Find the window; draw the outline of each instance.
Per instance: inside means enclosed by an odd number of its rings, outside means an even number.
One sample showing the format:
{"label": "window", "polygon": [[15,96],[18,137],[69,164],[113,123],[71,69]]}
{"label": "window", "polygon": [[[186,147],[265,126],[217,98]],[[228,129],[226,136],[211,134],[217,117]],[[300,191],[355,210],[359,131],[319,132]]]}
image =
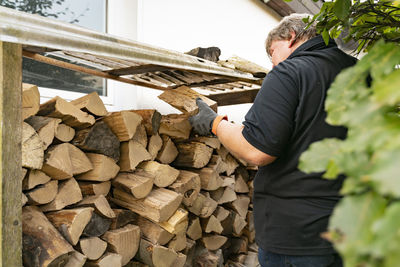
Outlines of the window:
{"label": "window", "polygon": [[[75,24],[98,31],[106,32],[106,5],[107,0],[12,0],[0,0],[0,5],[29,13],[36,14]],[[23,82],[34,84],[42,88],[41,93],[50,97],[61,92],[55,92],[49,94],[48,88],[59,90],[64,90],[70,92],[89,93],[95,91],[101,96],[107,96],[106,83],[105,79],[53,66],[35,61],[27,58],[23,58]],[[69,59],[56,57],[67,62]]]}

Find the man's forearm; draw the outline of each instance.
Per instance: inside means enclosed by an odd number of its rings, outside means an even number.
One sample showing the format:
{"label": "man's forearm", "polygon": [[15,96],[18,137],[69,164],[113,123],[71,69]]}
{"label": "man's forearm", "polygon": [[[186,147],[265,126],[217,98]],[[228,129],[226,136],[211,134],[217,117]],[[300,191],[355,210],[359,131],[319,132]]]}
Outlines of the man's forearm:
{"label": "man's forearm", "polygon": [[251,164],[259,166],[265,165],[270,163],[275,160],[275,157],[272,157],[260,151],[249,143],[242,135],[243,125],[231,123],[227,121],[223,120],[219,124],[217,128],[217,136],[220,141],[231,153],[240,158]]}

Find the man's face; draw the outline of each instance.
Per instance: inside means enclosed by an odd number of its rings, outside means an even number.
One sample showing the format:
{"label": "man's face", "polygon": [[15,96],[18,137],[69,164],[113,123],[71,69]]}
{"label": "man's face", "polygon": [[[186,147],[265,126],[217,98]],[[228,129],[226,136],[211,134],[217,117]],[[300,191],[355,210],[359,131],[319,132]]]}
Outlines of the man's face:
{"label": "man's face", "polygon": [[292,53],[291,40],[277,40],[271,42],[270,51],[271,60],[273,65],[273,67],[277,65],[281,62],[288,58],[291,53]]}

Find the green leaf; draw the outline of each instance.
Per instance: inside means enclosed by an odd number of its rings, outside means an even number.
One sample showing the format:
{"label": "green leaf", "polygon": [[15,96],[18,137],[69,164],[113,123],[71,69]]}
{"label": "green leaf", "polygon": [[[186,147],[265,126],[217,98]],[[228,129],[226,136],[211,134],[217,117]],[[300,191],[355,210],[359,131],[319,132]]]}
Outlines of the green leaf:
{"label": "green leaf", "polygon": [[327,46],[329,42],[329,33],[327,29],[324,29],[322,33],[322,36],[324,41]]}
{"label": "green leaf", "polygon": [[372,171],[370,175],[372,180],[376,185],[376,187],[380,193],[386,195],[390,195],[394,197],[400,197],[400,189],[399,182],[400,166],[399,162],[400,156],[400,148],[393,147],[395,149],[389,150],[383,149],[375,153],[374,158],[374,166]]}
{"label": "green leaf", "polygon": [[344,20],[348,17],[350,10],[351,4],[351,0],[336,0],[334,4],[333,12],[339,19]]}
{"label": "green leaf", "polygon": [[400,102],[400,69],[397,69],[383,79],[380,80],[376,82],[375,81],[373,85],[374,95],[374,99],[379,103],[383,105],[394,105]]}
{"label": "green leaf", "polygon": [[[387,207],[383,217],[375,222],[372,226],[372,231],[374,235],[374,241],[372,245],[371,253],[378,258],[383,258],[386,263],[394,262],[400,259],[399,255],[400,247],[400,228],[399,224],[400,220],[400,202],[394,202],[388,208]],[[386,264],[386,266],[397,266],[395,265],[390,265]]]}
{"label": "green leaf", "polygon": [[[348,196],[340,201],[333,213],[328,227],[331,237],[335,243],[335,247],[340,253],[342,255],[351,262],[357,261],[356,257],[361,257],[365,254],[371,252],[371,244],[373,240],[373,235],[371,228],[375,221],[381,218],[387,204],[387,200],[376,194],[371,192],[362,195]],[[357,266],[354,264],[344,264],[347,266]]]}
{"label": "green leaf", "polygon": [[317,172],[321,172],[325,171],[328,164],[332,164],[330,162],[332,157],[336,154],[340,152],[340,146],[341,140],[334,138],[329,139],[325,139],[321,141],[311,144],[308,150],[303,153],[300,158],[299,163],[299,169],[306,173]]}

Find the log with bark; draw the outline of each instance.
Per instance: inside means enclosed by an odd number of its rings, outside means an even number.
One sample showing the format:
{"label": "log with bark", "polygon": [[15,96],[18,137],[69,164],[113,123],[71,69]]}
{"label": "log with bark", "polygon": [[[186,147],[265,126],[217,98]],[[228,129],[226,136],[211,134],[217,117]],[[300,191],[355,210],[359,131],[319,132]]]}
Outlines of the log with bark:
{"label": "log with bark", "polygon": [[126,111],[121,111],[119,112],[114,112],[103,118],[103,121],[109,126],[112,131],[118,138],[121,142],[130,140],[135,134],[139,124],[142,122],[142,117],[134,112]]}
{"label": "log with bark", "polygon": [[24,266],[30,267],[55,266],[61,266],[67,262],[70,254],[74,251],[73,248],[64,238],[37,207],[31,206],[27,206],[22,208],[22,222],[23,244],[23,252],[22,254]]}
{"label": "log with bark", "polygon": [[143,109],[141,110],[131,110],[131,112],[133,112],[139,115],[143,118],[143,124],[145,127],[147,134],[148,135],[152,135],[157,134],[160,127],[161,117],[161,115],[157,110],[153,109]]}
{"label": "log with bark", "polygon": [[115,162],[119,161],[120,155],[120,142],[116,135],[113,133],[106,123],[102,121],[98,121],[91,127],[77,132],[72,142],[76,146],[85,151],[97,153],[102,154],[114,159]]}
{"label": "log with bark", "polygon": [[59,231],[71,245],[75,246],[78,242],[81,235],[84,229],[90,220],[92,216],[93,208],[79,208],[75,209],[67,209],[59,211],[51,212],[47,213],[46,216],[50,221]]}
{"label": "log with bark", "polygon": [[177,109],[184,113],[188,113],[189,115],[193,115],[198,112],[198,107],[196,103],[196,98],[200,98],[217,113],[217,102],[214,101],[204,96],[192,89],[186,86],[181,86],[175,89],[165,91],[157,97],[159,98]]}

